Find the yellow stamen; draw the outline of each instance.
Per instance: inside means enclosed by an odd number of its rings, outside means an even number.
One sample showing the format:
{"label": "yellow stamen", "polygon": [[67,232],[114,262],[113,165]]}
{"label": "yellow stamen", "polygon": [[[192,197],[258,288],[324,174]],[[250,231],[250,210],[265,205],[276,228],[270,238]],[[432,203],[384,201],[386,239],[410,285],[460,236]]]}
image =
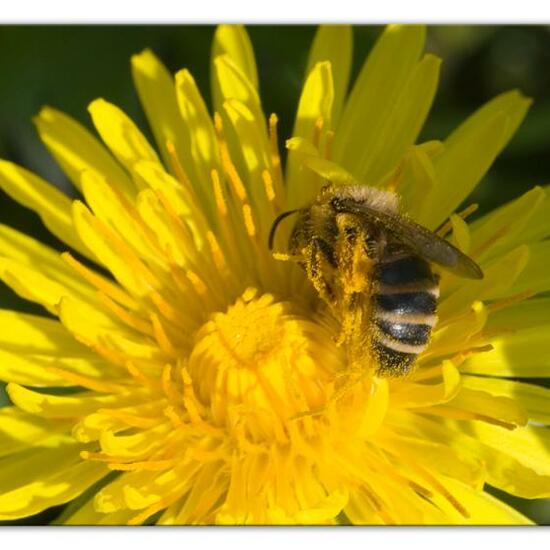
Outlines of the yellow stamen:
{"label": "yellow stamen", "polygon": [[323,117],[318,117],[315,123],[313,137],[312,142],[314,146],[318,149],[320,148],[320,144],[322,132],[324,125],[324,121]]}
{"label": "yellow stamen", "polygon": [[159,461],[150,460],[148,461],[144,461],[128,463],[117,463],[113,462],[107,464],[107,467],[112,470],[119,471],[161,471],[166,470],[174,466],[175,462],[174,460],[157,460]]}
{"label": "yellow stamen", "polygon": [[172,169],[177,178],[184,186],[187,190],[193,192],[193,188],[191,184],[190,185],[190,180],[183,167],[179,159],[175,146],[171,140],[166,140],[166,147],[169,157]]}
{"label": "yellow stamen", "polygon": [[327,160],[332,160],[334,136],[335,136],[334,131],[330,130],[327,130],[325,140],[326,138],[325,149],[325,155],[324,155]]}
{"label": "yellow stamen", "polygon": [[198,275],[198,274],[188,269],[185,274],[195,290],[199,296],[206,296],[208,292],[208,288],[203,281]]}
{"label": "yellow stamen", "polygon": [[407,160],[405,160],[399,164],[396,169],[392,173],[388,182],[383,185],[388,191],[396,193],[403,181],[404,177],[406,164]]}
{"label": "yellow stamen", "polygon": [[126,361],[125,366],[130,374],[137,382],[154,391],[159,390],[160,386],[159,382],[145,375],[137,366],[134,362],[130,361]]}
{"label": "yellow stamen", "polygon": [[102,292],[98,292],[98,297],[108,310],[127,325],[146,335],[151,336],[153,335],[153,329],[150,322],[147,321],[138,316],[133,314],[122,307],[112,300],[107,295]]}
{"label": "yellow stamen", "polygon": [[74,384],[76,386],[80,386],[100,392],[109,393],[121,393],[129,391],[127,385],[118,384],[104,379],[95,379],[56,367],[46,367],[49,371],[63,379]]}
{"label": "yellow stamen", "polygon": [[136,311],[139,307],[135,300],[119,286],[112,283],[85,266],[77,260],[68,252],[63,252],[61,256],[65,262],[69,265],[88,282],[94,286],[103,293],[122,305]]}
{"label": "yellow stamen", "polygon": [[172,365],[166,364],[163,369],[162,374],[162,385],[164,392],[168,398],[172,401],[176,403],[180,402],[182,397],[181,393],[177,389],[172,378]]}
{"label": "yellow stamen", "polygon": [[129,413],[119,409],[104,409],[104,408],[97,411],[104,415],[122,421],[129,426],[145,429],[155,427],[158,423],[158,419],[156,416],[150,417],[144,417]]}
{"label": "yellow stamen", "polygon": [[428,481],[434,488],[438,492],[465,518],[469,518],[470,514],[462,504],[444,487],[442,483],[437,480],[427,469],[417,464],[413,465],[410,465],[413,470],[417,471],[419,475]]}
{"label": "yellow stamen", "polygon": [[[434,232],[442,238],[445,238],[452,229],[452,223],[450,219],[449,219],[439,228]],[[478,209],[479,205],[474,202],[467,207],[463,210],[457,213],[458,216],[464,220],[468,217]]]}
{"label": "yellow stamen", "polygon": [[218,214],[223,219],[225,219],[227,215],[227,206],[226,202],[221,185],[219,175],[217,170],[213,169],[211,172],[211,179],[213,187],[214,196]]}
{"label": "yellow stamen", "polygon": [[273,184],[273,180],[268,170],[262,170],[262,180],[264,184],[264,190],[267,198],[270,203],[275,203],[276,196]]}
{"label": "yellow stamen", "polygon": [[192,423],[203,423],[203,418],[204,412],[202,407],[194,392],[192,380],[187,369],[184,365],[181,369],[181,373],[183,384],[183,396],[182,400]]}
{"label": "yellow stamen", "polygon": [[176,357],[178,353],[174,345],[169,338],[165,329],[162,322],[157,314],[151,314],[150,318],[153,326],[154,335],[159,345],[160,349],[166,353],[167,355]]}
{"label": "yellow stamen", "polygon": [[212,257],[217,269],[224,272],[227,270],[227,265],[224,253],[223,252],[216,237],[212,231],[208,231],[206,235]]}
{"label": "yellow stamen", "polygon": [[535,295],[536,293],[530,290],[527,290],[522,292],[515,295],[497,300],[491,303],[486,306],[488,311],[495,312],[506,308],[521,302]]}
{"label": "yellow stamen", "polygon": [[276,114],[272,113],[269,118],[269,128],[270,148],[272,169],[274,182],[275,182],[277,195],[282,198],[279,192],[282,192],[282,184],[283,180],[280,156],[279,152],[278,135],[277,129],[278,121]]}
{"label": "yellow stamen", "polygon": [[184,423],[184,421],[174,406],[170,405],[163,410],[163,412],[168,419],[172,422],[174,428],[180,428]]}
{"label": "yellow stamen", "polygon": [[249,204],[244,204],[242,208],[244,221],[247,234],[251,237],[256,237],[256,228],[254,223],[252,210]]}
{"label": "yellow stamen", "polygon": [[221,163],[232,187],[232,190],[241,202],[245,202],[247,199],[247,195],[246,190],[233,162],[232,162],[228,147],[223,134],[223,124],[221,116],[216,112],[214,117],[215,123],[215,127],[219,143]]}
{"label": "yellow stamen", "polygon": [[150,506],[139,514],[130,519],[127,523],[129,525],[139,525],[146,521],[150,516],[163,509],[166,508],[180,497],[179,493],[170,497],[166,497],[161,499],[156,503]]}
{"label": "yellow stamen", "polygon": [[491,237],[489,237],[486,241],[482,243],[470,254],[473,258],[477,258],[490,249],[500,240],[508,234],[510,230],[510,226],[509,226],[499,228]]}

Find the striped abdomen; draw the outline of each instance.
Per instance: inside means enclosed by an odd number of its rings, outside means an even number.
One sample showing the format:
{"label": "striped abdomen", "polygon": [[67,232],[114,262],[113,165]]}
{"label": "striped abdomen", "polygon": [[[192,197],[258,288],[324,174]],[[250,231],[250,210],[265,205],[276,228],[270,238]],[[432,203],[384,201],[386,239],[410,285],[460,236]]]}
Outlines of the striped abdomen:
{"label": "striped abdomen", "polygon": [[375,328],[372,337],[372,347],[379,366],[378,374],[385,376],[399,376],[408,373],[416,358],[427,346],[432,329],[436,322],[436,309],[439,290],[436,277],[425,260],[415,256],[401,256],[385,259],[377,265],[375,274],[376,284],[373,299],[372,319]]}

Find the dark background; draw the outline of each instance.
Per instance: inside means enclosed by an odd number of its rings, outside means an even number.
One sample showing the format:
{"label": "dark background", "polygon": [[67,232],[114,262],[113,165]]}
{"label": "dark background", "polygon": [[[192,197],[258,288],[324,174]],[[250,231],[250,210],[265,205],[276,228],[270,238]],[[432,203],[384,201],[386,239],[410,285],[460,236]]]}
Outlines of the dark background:
{"label": "dark background", "polygon": [[[210,98],[209,71],[210,48],[214,26],[113,26],[0,26],[0,157],[17,162],[72,194],[70,185],[37,137],[31,119],[45,103],[63,110],[91,128],[86,107],[94,98],[103,97],[119,106],[150,136],[131,78],[129,60],[131,55],[150,46],[172,72],[184,67],[190,70],[208,103]],[[480,203],[481,214],[537,185],[550,184],[550,26],[430,26],[426,50],[443,57],[441,82],[431,114],[420,139],[442,139],[471,112],[498,93],[518,87],[535,102],[515,137],[470,199]],[[268,26],[248,26],[259,68],[260,88],[264,111],[278,113],[281,145],[291,131],[308,52],[315,30],[313,26]],[[64,248],[45,229],[37,216],[13,201],[0,191],[0,223],[11,225],[55,247]],[[355,26],[354,31],[353,79],[382,28],[374,26]],[[539,523],[550,524],[550,500],[531,502],[498,494],[502,498]],[[40,307],[24,302],[0,283],[0,307],[43,313]],[[16,523],[44,523],[55,518],[60,509],[54,509]],[[0,405],[8,402],[0,387]]]}

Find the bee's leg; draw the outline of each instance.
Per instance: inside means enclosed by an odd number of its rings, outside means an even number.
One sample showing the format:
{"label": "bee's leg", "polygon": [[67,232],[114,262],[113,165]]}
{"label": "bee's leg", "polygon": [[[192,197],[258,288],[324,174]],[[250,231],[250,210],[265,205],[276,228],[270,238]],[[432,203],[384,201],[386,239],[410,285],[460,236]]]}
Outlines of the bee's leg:
{"label": "bee's leg", "polygon": [[327,250],[330,252],[327,244],[320,239],[313,239],[309,246],[307,262],[305,262],[306,274],[319,294],[321,298],[329,304],[333,304],[335,299],[333,291],[323,274],[323,261],[327,260],[332,264],[331,257],[327,257]]}
{"label": "bee's leg", "polygon": [[363,309],[362,300],[363,296],[358,291],[343,295],[343,301],[341,325],[341,331],[336,341],[336,345],[339,346],[346,342],[351,344],[354,338],[355,333],[359,330],[362,325]]}

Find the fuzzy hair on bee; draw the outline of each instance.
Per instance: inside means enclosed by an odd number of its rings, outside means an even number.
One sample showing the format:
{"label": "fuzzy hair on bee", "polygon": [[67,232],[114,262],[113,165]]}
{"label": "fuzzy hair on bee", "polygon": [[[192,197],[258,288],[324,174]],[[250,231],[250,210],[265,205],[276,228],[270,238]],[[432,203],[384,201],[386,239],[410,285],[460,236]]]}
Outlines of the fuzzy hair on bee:
{"label": "fuzzy hair on bee", "polygon": [[418,356],[428,345],[432,330],[437,321],[437,303],[439,295],[439,277],[432,269],[432,263],[462,277],[480,279],[484,274],[475,262],[446,240],[400,213],[398,196],[394,193],[363,185],[325,186],[312,203],[302,208],[282,213],[273,222],[268,243],[271,251],[278,226],[287,217],[295,213],[297,217],[289,238],[287,258],[298,262],[322,300],[327,303],[343,326],[338,344],[347,343],[352,364],[375,363],[377,376],[397,377],[405,375],[411,371]]}

